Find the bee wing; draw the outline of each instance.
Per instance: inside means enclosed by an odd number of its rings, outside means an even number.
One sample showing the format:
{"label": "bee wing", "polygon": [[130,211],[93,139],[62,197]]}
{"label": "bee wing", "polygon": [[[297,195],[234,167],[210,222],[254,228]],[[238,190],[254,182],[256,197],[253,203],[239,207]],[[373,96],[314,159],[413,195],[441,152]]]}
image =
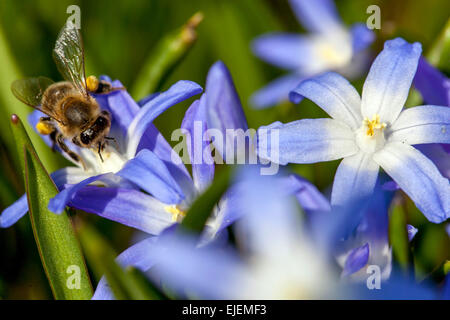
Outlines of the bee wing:
{"label": "bee wing", "polygon": [[57,39],[53,52],[53,56],[58,69],[64,79],[71,82],[79,92],[88,97],[88,93],[86,87],[86,83],[84,59],[84,49],[81,35],[78,29],[71,25],[66,23],[66,24],[60,32]]}
{"label": "bee wing", "polygon": [[39,106],[41,103],[42,98],[45,91],[50,85],[54,83],[51,79],[44,77],[40,77],[36,78],[30,78],[15,80],[11,86],[11,90],[14,96],[21,101],[26,104],[46,114],[54,119],[59,122],[62,122],[57,116],[41,109]]}

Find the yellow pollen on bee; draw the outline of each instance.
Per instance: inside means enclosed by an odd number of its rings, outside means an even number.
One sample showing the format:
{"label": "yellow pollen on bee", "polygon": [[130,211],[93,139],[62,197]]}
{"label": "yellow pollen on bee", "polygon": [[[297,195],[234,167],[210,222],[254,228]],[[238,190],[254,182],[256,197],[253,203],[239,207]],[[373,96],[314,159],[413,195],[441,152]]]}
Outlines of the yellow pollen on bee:
{"label": "yellow pollen on bee", "polygon": [[43,135],[48,135],[54,131],[54,128],[50,125],[44,122],[39,121],[36,125],[36,128],[39,133]]}
{"label": "yellow pollen on bee", "polygon": [[186,213],[182,210],[177,207],[178,206],[173,205],[169,205],[164,207],[165,211],[171,214],[172,214],[172,222],[175,222],[179,220],[177,219],[181,217],[185,217]]}
{"label": "yellow pollen on bee", "polygon": [[369,120],[369,118],[365,117],[363,121],[363,125],[367,128],[366,135],[372,137],[375,135],[375,130],[382,130],[386,127],[386,123],[383,122],[382,124],[380,121],[380,116],[377,114],[375,114],[372,118],[372,120]]}
{"label": "yellow pollen on bee", "polygon": [[87,76],[86,82],[87,90],[91,92],[95,92],[98,88],[99,84],[99,81],[97,77],[92,75],[88,77]]}

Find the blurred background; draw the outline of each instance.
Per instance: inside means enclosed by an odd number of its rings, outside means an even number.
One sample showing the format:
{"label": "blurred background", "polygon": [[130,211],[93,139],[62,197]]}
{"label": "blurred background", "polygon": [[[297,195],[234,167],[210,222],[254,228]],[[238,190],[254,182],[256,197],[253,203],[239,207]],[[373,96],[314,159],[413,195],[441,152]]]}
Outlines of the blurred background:
{"label": "blurred background", "polygon": [[[257,128],[277,120],[284,122],[305,118],[326,117],[322,110],[309,101],[303,101],[298,107],[286,102],[272,109],[254,110],[248,105],[249,95],[284,72],[261,61],[253,55],[250,49],[250,41],[257,36],[270,31],[304,32],[292,13],[287,0],[151,0],[117,1],[108,0],[88,1],[62,0],[58,1],[0,0],[0,122],[0,209],[2,210],[16,200],[24,191],[21,174],[17,169],[13,141],[9,128],[10,113],[18,113],[22,118],[32,109],[15,100],[10,91],[10,83],[17,78],[43,75],[57,80],[61,79],[52,58],[52,50],[59,31],[69,16],[66,12],[68,6],[74,4],[81,8],[81,29],[84,40],[87,74],[106,75],[119,80],[128,88],[132,87],[145,62],[164,37],[181,27],[197,11],[203,11],[204,21],[198,26],[198,40],[177,67],[161,85],[163,90],[178,80],[193,80],[203,86],[209,68],[216,60],[223,60],[230,70],[242,102],[250,127]],[[381,30],[376,30],[377,40],[372,46],[374,56],[380,51],[385,40],[400,36],[409,41],[422,42],[425,54],[431,50],[449,19],[450,5],[449,0],[384,0],[336,0],[338,10],[345,24],[367,21],[366,8],[373,3],[381,7]],[[52,296],[45,277],[33,237],[29,219],[27,215],[15,225],[7,229],[0,229],[0,299],[46,299]],[[428,276],[444,259],[449,259],[450,245],[444,226],[428,223],[411,203],[408,212],[408,222],[420,229],[414,241],[414,261],[418,277]],[[118,224],[79,212],[76,217],[93,222],[119,253],[127,247],[133,234],[132,230]],[[327,194],[339,161],[309,165],[293,165],[292,169],[310,180]],[[192,99],[168,110],[156,120],[156,125],[169,141],[171,131],[179,126]],[[39,154],[50,171],[69,164],[58,154],[46,151]],[[449,76],[450,67],[448,63],[437,66]],[[355,80],[354,85],[360,90],[364,79]],[[38,139],[28,126],[34,143],[39,144]]]}

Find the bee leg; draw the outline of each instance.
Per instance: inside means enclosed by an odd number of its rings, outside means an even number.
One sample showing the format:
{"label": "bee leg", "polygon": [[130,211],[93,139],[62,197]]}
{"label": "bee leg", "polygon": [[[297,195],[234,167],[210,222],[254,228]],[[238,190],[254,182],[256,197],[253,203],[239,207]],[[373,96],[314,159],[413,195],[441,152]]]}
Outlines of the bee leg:
{"label": "bee leg", "polygon": [[100,142],[98,142],[98,153],[100,158],[102,162],[104,162],[103,157],[102,158],[101,152],[103,148],[102,143]]}
{"label": "bee leg", "polygon": [[55,126],[51,117],[41,117],[36,125],[36,128],[40,135],[49,135],[50,138],[52,142],[52,151],[55,151],[56,137],[57,130]]}
{"label": "bee leg", "polygon": [[81,163],[81,166],[82,164],[84,170],[87,170],[87,168],[82,158],[77,154],[68,148],[64,141],[64,137],[58,132],[56,135],[56,144],[60,147],[62,151],[66,153],[76,162]]}
{"label": "bee leg", "polygon": [[49,136],[52,142],[52,146],[51,148],[54,153],[56,151],[56,147],[57,143],[56,140],[57,130],[54,130]]}
{"label": "bee leg", "polygon": [[119,150],[119,146],[117,140],[113,137],[105,137],[106,140],[113,141],[117,150]]}

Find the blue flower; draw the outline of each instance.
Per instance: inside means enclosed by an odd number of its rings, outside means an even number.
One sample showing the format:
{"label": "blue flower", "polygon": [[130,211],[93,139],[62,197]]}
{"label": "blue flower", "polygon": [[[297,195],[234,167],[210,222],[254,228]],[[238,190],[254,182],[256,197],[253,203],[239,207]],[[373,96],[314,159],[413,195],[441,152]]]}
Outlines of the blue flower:
{"label": "blue flower", "polygon": [[[229,72],[225,65],[219,61],[211,67],[207,76],[205,93],[201,96],[200,100],[194,102],[185,115],[182,127],[191,139],[187,141],[189,155],[192,165],[194,184],[201,190],[211,183],[214,172],[214,166],[201,161],[197,163],[193,159],[200,155],[210,157],[208,153],[203,153],[204,147],[208,145],[204,140],[202,144],[193,139],[193,127],[195,122],[200,123],[203,130],[215,129],[226,135],[227,129],[239,129],[244,130],[248,128],[246,118]],[[246,195],[247,190],[252,187],[241,181],[237,181],[232,185],[219,202],[207,223],[206,229],[200,242],[195,245],[209,246],[219,242],[224,236],[222,230],[238,219],[245,215],[247,208],[253,202]],[[330,210],[330,205],[326,198],[318,191],[316,187],[306,180],[296,175],[291,174],[275,178],[279,187],[277,193],[295,196],[300,205],[309,212],[321,210]],[[155,248],[158,241],[154,236],[137,243],[126,250],[118,257],[118,262],[123,266],[133,265],[143,271],[147,271],[157,263],[159,257],[155,252]],[[104,277],[99,283],[93,299],[109,299],[114,298]]]}
{"label": "blue flower", "polygon": [[[330,115],[333,119],[306,119],[284,124],[277,122],[258,130],[258,154],[281,164],[294,163],[311,163],[334,160],[344,158],[337,170],[334,180],[331,201],[333,205],[342,205],[356,196],[366,196],[372,193],[376,183],[380,166],[402,188],[431,222],[440,223],[450,217],[450,185],[431,161],[411,145],[430,143],[450,143],[450,111],[449,107],[426,105],[402,110],[415,74],[422,47],[419,43],[410,44],[400,38],[386,42],[383,50],[374,61],[364,85],[361,99],[353,86],[341,76],[335,73],[327,73],[301,82],[290,95],[294,99],[299,96],[306,97],[315,102]],[[279,135],[279,144],[273,146],[268,141],[266,133]]]}
{"label": "blue flower", "polygon": [[[224,246],[212,243],[199,247],[197,240],[167,231],[159,236],[146,239],[129,248],[120,255],[117,260],[123,266],[133,265],[145,272],[156,266],[157,274],[161,276],[161,281],[173,288],[182,290],[186,288],[203,298],[224,299],[320,297],[322,293],[332,291],[333,287],[332,275],[333,271],[304,235],[303,228],[295,197],[285,192],[284,180],[274,176],[259,176],[256,167],[247,167],[239,172],[235,185],[239,186],[239,197],[235,197],[234,205],[242,214],[236,232],[239,242],[253,254],[248,265],[237,257],[235,252]],[[93,299],[109,299],[113,296],[102,278]]]}
{"label": "blue flower", "polygon": [[[61,192],[49,202],[49,209],[55,212],[62,212],[66,205],[93,213],[150,232],[157,232],[166,226],[166,222],[170,220],[172,209],[167,209],[165,203],[171,204],[181,200],[185,196],[179,182],[193,183],[184,165],[175,165],[172,161],[172,150],[170,146],[152,123],[154,119],[169,107],[202,92],[201,86],[189,81],[179,81],[166,91],[152,96],[140,107],[125,90],[119,90],[103,95],[94,95],[102,109],[108,110],[112,116],[112,123],[110,135],[116,139],[116,143],[110,143],[102,154],[105,161],[101,161],[97,154],[85,148],[79,148],[68,141],[68,146],[82,157],[86,165],[86,171],[77,163],[78,167],[67,167],[52,173],[52,177]],[[9,227],[28,212],[26,197],[22,196],[18,201],[4,211],[0,218],[0,227]],[[30,123],[34,126],[42,114],[35,112],[30,115]],[[167,216],[160,217],[155,213],[166,209]],[[113,81],[113,87],[123,87],[119,81]],[[141,188],[154,196],[152,197],[140,191]],[[49,138],[44,136],[44,140],[51,146]],[[157,216],[151,220],[152,214]]]}
{"label": "blue flower", "polygon": [[[260,58],[278,67],[289,70],[289,74],[277,79],[253,95],[251,99],[252,104],[258,108],[270,107],[288,98],[289,92],[294,89],[296,85],[306,78],[328,71],[337,71],[349,77],[356,77],[365,67],[368,57],[364,50],[374,41],[374,35],[372,31],[368,30],[364,24],[355,24],[349,29],[344,26],[340,20],[334,4],[331,0],[290,0],[291,6],[298,19],[311,33],[306,35],[279,32],[264,35],[256,39],[252,45],[253,52]],[[299,103],[301,99],[295,99],[293,103]]]}
{"label": "blue flower", "polygon": [[[203,299],[293,299],[366,298],[415,299],[429,299],[435,296],[433,291],[396,275],[388,280],[383,280],[380,290],[369,290],[365,285],[348,285],[340,280],[327,250],[316,243],[306,228],[294,198],[283,192],[279,177],[258,175],[257,171],[247,167],[238,174],[239,183],[246,185],[241,190],[240,206],[244,211],[242,218],[234,224],[237,245],[244,250],[238,254],[234,248],[210,244],[199,247],[196,240],[187,235],[166,231],[158,237],[149,238],[124,251],[118,258],[118,262],[123,266],[133,265],[146,272],[153,282],[171,290],[172,293]],[[346,207],[345,211],[331,212],[329,217],[323,221],[325,230],[335,229],[337,235],[341,230],[343,218],[351,216],[354,212]],[[102,279],[93,298],[102,299],[113,298]],[[367,258],[369,245],[352,254]],[[336,221],[334,213],[340,215]]]}

